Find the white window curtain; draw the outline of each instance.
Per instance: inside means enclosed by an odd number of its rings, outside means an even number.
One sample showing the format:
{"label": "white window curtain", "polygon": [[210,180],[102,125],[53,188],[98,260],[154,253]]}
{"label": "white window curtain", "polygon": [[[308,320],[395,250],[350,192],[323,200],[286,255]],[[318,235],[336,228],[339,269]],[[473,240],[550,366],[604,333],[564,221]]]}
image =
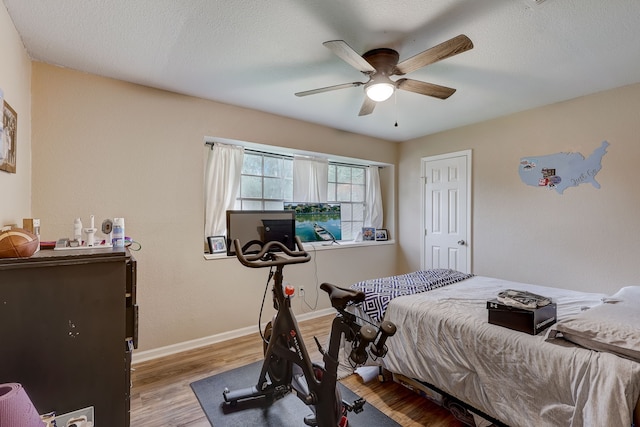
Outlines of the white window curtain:
{"label": "white window curtain", "polygon": [[368,166],[366,174],[366,200],[364,225],[367,227],[382,228],[383,222],[383,213],[381,191],[380,185],[379,170],[379,166]]}
{"label": "white window curtain", "polygon": [[245,148],[226,144],[214,143],[208,156],[205,174],[205,237],[226,235],[226,211],[234,207],[240,184],[244,153]]}
{"label": "white window curtain", "polygon": [[295,156],[293,162],[293,192],[294,202],[326,203],[328,195],[328,159],[305,157]]}

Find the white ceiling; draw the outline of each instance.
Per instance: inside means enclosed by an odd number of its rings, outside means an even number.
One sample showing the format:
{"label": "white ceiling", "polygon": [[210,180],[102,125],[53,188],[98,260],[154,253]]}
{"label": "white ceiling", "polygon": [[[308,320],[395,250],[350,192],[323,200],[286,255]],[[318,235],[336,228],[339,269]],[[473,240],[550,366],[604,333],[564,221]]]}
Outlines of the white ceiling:
{"label": "white ceiling", "polygon": [[[40,61],[135,83],[326,125],[334,128],[395,141],[402,141],[476,122],[640,81],[640,0],[488,0],[3,0],[32,60]],[[388,47],[398,50],[400,61],[460,34],[466,34],[474,43],[473,49],[410,73],[407,77],[456,88],[457,92],[445,100],[403,91],[377,106],[371,115],[358,117],[364,94],[362,86],[303,97],[293,96],[297,92],[354,81],[364,82],[368,79],[322,45],[324,41],[341,39],[361,54],[373,48]]]}

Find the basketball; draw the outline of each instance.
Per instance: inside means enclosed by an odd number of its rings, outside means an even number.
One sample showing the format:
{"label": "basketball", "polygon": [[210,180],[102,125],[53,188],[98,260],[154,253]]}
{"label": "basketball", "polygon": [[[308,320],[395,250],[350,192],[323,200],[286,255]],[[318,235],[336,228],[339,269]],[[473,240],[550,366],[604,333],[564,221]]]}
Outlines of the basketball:
{"label": "basketball", "polygon": [[37,236],[27,230],[20,228],[13,228],[4,231],[0,231],[0,258],[27,258],[35,253],[39,245]]}

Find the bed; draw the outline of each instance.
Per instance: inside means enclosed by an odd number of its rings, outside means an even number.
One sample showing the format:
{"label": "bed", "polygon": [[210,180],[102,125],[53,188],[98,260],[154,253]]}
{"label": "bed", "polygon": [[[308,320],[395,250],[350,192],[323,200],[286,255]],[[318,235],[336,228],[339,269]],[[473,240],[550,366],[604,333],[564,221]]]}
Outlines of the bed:
{"label": "bed", "polygon": [[[640,364],[633,356],[640,346],[631,349],[629,354],[616,352],[606,348],[591,350],[566,339],[561,330],[563,325],[597,311],[610,296],[513,282],[487,277],[455,274],[454,280],[440,280],[439,274],[445,270],[430,270],[357,283],[351,287],[365,291],[367,298],[364,304],[352,308],[361,316],[376,322],[383,316],[397,325],[398,331],[387,343],[389,350],[386,357],[377,361],[389,371],[434,386],[470,406],[480,413],[509,426],[631,426],[634,416],[640,415]],[[557,324],[537,335],[530,335],[487,323],[487,302],[505,289],[523,290],[550,297],[557,305]],[[637,312],[640,295],[640,287],[626,299],[635,299],[634,303],[626,302],[626,307]],[[637,337],[640,321],[632,321],[630,327]],[[614,344],[629,339],[613,338]],[[593,325],[586,325],[587,332],[591,334]],[[431,280],[435,271],[438,281]],[[572,334],[565,330],[567,337],[574,338]],[[618,312],[624,304],[612,309]],[[619,302],[619,297],[608,301]]]}

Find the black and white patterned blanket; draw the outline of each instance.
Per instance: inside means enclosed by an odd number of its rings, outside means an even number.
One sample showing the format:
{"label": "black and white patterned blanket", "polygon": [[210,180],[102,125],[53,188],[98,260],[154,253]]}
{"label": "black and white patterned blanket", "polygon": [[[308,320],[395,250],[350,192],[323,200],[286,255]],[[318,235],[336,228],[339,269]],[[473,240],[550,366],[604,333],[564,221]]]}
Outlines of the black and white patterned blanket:
{"label": "black and white patterned blanket", "polygon": [[394,298],[428,291],[464,280],[473,276],[473,274],[469,274],[449,269],[429,269],[410,273],[402,275],[368,280],[357,283],[351,286],[352,289],[356,289],[364,292],[366,296],[364,301],[360,305],[365,313],[367,313],[374,321],[381,322],[389,302]]}

